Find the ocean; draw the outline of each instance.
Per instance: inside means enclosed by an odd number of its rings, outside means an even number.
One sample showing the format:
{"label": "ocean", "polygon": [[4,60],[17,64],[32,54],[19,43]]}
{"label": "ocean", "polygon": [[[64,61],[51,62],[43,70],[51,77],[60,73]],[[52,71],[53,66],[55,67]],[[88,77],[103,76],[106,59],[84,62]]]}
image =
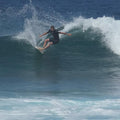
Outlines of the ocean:
{"label": "ocean", "polygon": [[[66,0],[62,1],[56,0],[0,0],[0,119],[3,120],[120,120],[120,6],[120,0]],[[49,37],[47,35],[41,38],[38,36],[48,31],[51,25],[63,32],[67,32],[72,34],[72,36],[60,35],[60,40],[59,44],[54,45],[49,48],[42,54],[34,48],[37,46],[42,46],[45,39]]]}

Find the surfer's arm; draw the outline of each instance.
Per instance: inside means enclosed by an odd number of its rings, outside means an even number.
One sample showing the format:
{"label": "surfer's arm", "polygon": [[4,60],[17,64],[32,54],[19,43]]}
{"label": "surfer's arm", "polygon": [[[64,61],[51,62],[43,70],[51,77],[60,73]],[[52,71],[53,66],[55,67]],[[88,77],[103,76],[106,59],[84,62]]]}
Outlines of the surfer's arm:
{"label": "surfer's arm", "polygon": [[70,36],[73,34],[62,32],[58,32],[61,34],[67,35]]}
{"label": "surfer's arm", "polygon": [[45,33],[44,33],[41,35],[39,36],[41,37],[49,33],[47,32]]}

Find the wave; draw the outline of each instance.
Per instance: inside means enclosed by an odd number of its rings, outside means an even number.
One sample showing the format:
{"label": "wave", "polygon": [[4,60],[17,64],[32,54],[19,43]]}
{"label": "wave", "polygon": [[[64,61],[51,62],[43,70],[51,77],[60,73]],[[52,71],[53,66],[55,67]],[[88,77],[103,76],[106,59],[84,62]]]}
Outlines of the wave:
{"label": "wave", "polygon": [[22,120],[42,119],[40,120],[48,119],[57,120],[55,119],[74,120],[74,119],[77,120],[81,119],[83,120],[100,119],[102,120],[107,119],[111,120],[115,119],[118,120],[120,117],[120,113],[119,115],[120,110],[119,109],[120,105],[120,101],[119,99],[115,99],[95,100],[83,100],[67,99],[49,98],[32,99],[26,98],[27,99],[19,98],[20,99],[14,98],[9,98],[5,99],[0,99],[1,103],[0,104],[1,108],[0,109],[0,116],[2,119],[3,120],[7,120],[7,119],[11,120],[16,119],[20,120],[22,117]]}
{"label": "wave", "polygon": [[[102,41],[104,36],[100,32],[96,31],[92,30],[94,29],[89,29],[83,32],[83,31],[82,27],[78,28],[74,28],[67,30],[68,31],[72,33],[72,36],[70,37],[62,35],[60,37],[60,43],[56,46],[52,48],[56,50],[57,51],[61,50],[61,54],[64,54],[64,51],[68,50],[69,55],[75,53],[79,55],[83,54],[87,56],[88,56],[92,55],[96,57],[99,55],[106,56],[110,55],[111,53],[107,47],[106,47]],[[2,53],[0,54],[5,54],[9,52],[9,54],[14,56],[15,50],[18,53],[26,54],[25,51],[30,52],[32,56],[33,53],[34,55],[35,47],[36,46],[42,46],[45,38],[41,40],[31,39],[29,35],[28,34],[24,37],[28,38],[26,39],[22,36],[24,38],[19,38],[18,40],[18,36],[6,36],[0,37],[0,43],[1,49],[3,49],[5,50],[4,53],[0,52]],[[66,26],[65,26],[63,30],[64,31],[66,31]],[[11,49],[8,51],[7,47]]]}
{"label": "wave", "polygon": [[[68,23],[64,25],[64,27],[62,31],[67,32],[71,32],[72,34],[72,36],[71,37],[67,37],[63,35],[60,35],[61,40],[70,39],[68,40],[72,43],[75,42],[75,38],[79,43],[75,43],[77,44],[81,44],[81,41],[85,41],[89,43],[97,42],[100,45],[98,46],[103,46],[105,47],[115,54],[120,55],[120,49],[119,45],[120,41],[119,32],[120,32],[119,27],[120,21],[110,17],[102,17],[94,19],[95,18],[89,18],[87,19],[80,16],[81,17],[76,18],[71,22]],[[24,31],[16,36],[17,39],[23,39],[29,43],[33,46],[35,47],[40,40],[40,43],[39,45],[41,46],[43,42],[46,37],[43,37],[41,40],[39,37],[39,35],[47,31],[48,28],[49,29],[48,25],[47,27],[43,24],[41,25],[43,26],[36,24],[40,22],[38,18],[37,21],[27,20],[27,24],[25,21],[25,27]],[[33,21],[35,24],[35,26],[31,25],[32,24]],[[68,46],[69,42],[68,44],[68,41],[66,45]],[[88,44],[87,47],[89,46]],[[29,23],[30,21],[31,23]],[[73,45],[72,47],[74,47]],[[94,47],[93,45],[92,47]]]}
{"label": "wave", "polygon": [[[66,51],[66,50],[71,54],[75,52],[79,55],[81,53],[88,55],[89,55],[89,53],[96,55],[100,53],[104,55],[105,54],[109,52],[110,53],[108,49],[100,42],[102,38],[102,35],[100,33],[94,32],[91,29],[84,32],[82,32],[82,29],[76,30],[75,29],[72,31],[69,32],[73,32],[71,37],[65,36],[60,36],[60,43],[56,46],[55,47],[53,46],[57,51],[61,50],[64,55],[64,51]],[[35,41],[31,39],[19,39],[13,36],[2,36],[4,37],[0,37],[0,45],[1,49],[2,49],[6,50],[4,51],[5,53],[9,51],[8,50],[7,48],[10,48],[9,53],[13,54],[16,50],[19,53],[24,53],[26,51],[30,51],[34,53],[35,47],[36,46],[42,46],[43,44],[44,38],[43,41],[42,41],[38,39],[38,41]],[[2,53],[0,54],[5,54],[3,53]]]}
{"label": "wave", "polygon": [[[70,32],[72,33],[74,37],[70,37],[69,38],[72,43],[75,36],[76,38],[81,41],[81,39],[87,38],[89,40],[99,40],[95,37],[99,36],[100,37],[99,42],[100,43],[111,51],[115,54],[120,55],[120,30],[119,28],[120,24],[120,20],[115,20],[114,18],[110,17],[104,17],[106,16],[95,18],[84,18],[81,16],[78,17],[73,19],[73,21],[69,22],[60,19],[60,17],[56,16],[52,17],[52,21],[51,19],[51,15],[47,15],[50,17],[43,19],[39,19],[37,15],[37,12],[31,2],[30,5],[30,6],[32,13],[33,14],[31,19],[25,19],[24,26],[24,30],[21,32],[16,36],[14,37],[17,39],[23,40],[23,39],[29,43],[34,47],[38,45],[38,42],[40,42],[39,45],[41,46],[43,42],[46,37],[40,38],[39,39],[39,35],[47,31],[48,31],[49,27],[54,23],[55,26],[57,27],[64,26],[63,30],[62,31],[66,32]],[[64,39],[63,35],[60,35],[61,39]],[[81,37],[79,36],[80,34],[84,35],[84,38],[82,35]],[[90,33],[88,37],[88,30],[89,32]],[[53,21],[57,20],[56,21],[56,22]],[[76,35],[77,32],[77,36],[74,35]],[[62,24],[61,22],[62,20]]]}
{"label": "wave", "polygon": [[[58,28],[62,26],[64,26],[62,30],[62,31],[67,32],[71,32],[72,34],[72,36],[71,37],[67,37],[62,35],[60,35],[61,40],[66,41],[68,38],[70,42],[71,43],[64,44],[68,47],[70,47],[66,44],[73,44],[74,41],[73,49],[75,46],[75,41],[76,43],[76,44],[83,48],[83,43],[85,48],[85,42],[88,48],[87,50],[89,50],[89,44],[94,43],[98,43],[95,45],[99,44],[98,46],[104,47],[106,48],[115,54],[120,55],[120,45],[119,47],[120,41],[120,30],[119,28],[120,24],[120,20],[115,20],[114,18],[110,17],[104,17],[106,16],[95,18],[84,18],[81,16],[75,18],[70,22],[67,21],[62,18],[61,15],[56,13],[46,14],[44,12],[40,11],[42,14],[38,14],[38,12],[32,4],[32,0],[29,0],[30,3],[24,6],[23,9],[22,11],[21,9],[21,14],[28,10],[29,11],[31,11],[32,17],[30,18],[26,18],[24,21],[24,23],[23,30],[13,37],[12,38],[17,40],[18,41],[23,41],[27,43],[28,43],[34,47],[37,46],[42,46],[43,42],[46,37],[47,36],[40,38],[39,35],[47,31],[48,31],[49,27],[54,23],[57,29]],[[92,46],[92,50],[94,47],[97,48],[95,46]]]}

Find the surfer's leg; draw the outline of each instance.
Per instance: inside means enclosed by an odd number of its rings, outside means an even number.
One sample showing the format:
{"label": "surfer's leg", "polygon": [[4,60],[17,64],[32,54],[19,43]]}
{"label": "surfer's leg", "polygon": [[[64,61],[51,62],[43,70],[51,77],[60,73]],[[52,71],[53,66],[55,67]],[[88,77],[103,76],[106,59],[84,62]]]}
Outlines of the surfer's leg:
{"label": "surfer's leg", "polygon": [[45,47],[47,43],[48,41],[49,43],[49,39],[46,39],[44,42],[43,48],[45,48]]}
{"label": "surfer's leg", "polygon": [[53,45],[53,42],[50,42],[43,48],[46,49],[52,45]]}

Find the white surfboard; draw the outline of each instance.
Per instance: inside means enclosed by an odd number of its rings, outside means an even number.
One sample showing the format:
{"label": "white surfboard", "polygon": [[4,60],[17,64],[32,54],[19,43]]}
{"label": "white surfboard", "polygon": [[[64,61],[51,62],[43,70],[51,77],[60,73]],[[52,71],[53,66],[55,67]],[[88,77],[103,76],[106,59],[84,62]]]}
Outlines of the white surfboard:
{"label": "white surfboard", "polygon": [[43,54],[45,50],[44,48],[40,47],[36,47],[38,46],[34,47],[41,52],[39,53],[42,53]]}

